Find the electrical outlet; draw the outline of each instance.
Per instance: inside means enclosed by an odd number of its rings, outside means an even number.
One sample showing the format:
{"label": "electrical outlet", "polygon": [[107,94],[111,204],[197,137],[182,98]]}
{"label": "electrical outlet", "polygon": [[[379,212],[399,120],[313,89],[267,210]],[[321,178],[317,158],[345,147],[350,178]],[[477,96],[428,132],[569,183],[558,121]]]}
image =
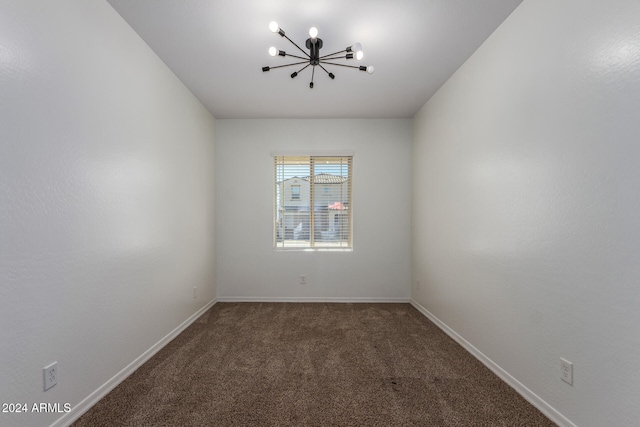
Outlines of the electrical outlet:
{"label": "electrical outlet", "polygon": [[57,362],[53,362],[53,363],[43,368],[44,386],[44,391],[46,391],[57,384],[58,374],[57,366]]}
{"label": "electrical outlet", "polygon": [[193,295],[193,299],[196,299],[198,295],[198,290],[197,286],[194,286],[193,289],[192,293]]}
{"label": "electrical outlet", "polygon": [[563,358],[560,359],[561,363],[561,379],[567,383],[571,385],[573,384],[573,364],[569,361]]}
{"label": "electrical outlet", "polygon": [[304,275],[300,275],[300,284],[305,285],[303,284],[307,284],[306,279],[306,275],[302,274]]}

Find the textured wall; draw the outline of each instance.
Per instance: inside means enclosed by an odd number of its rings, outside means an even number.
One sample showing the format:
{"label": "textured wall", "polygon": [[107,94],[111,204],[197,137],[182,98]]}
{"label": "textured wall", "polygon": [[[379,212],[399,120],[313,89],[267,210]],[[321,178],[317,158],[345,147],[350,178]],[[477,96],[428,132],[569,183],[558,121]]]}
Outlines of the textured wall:
{"label": "textured wall", "polygon": [[[234,298],[288,300],[302,299],[331,300],[408,300],[410,275],[410,217],[411,189],[410,156],[412,139],[411,120],[322,120],[217,120],[216,127],[216,242],[218,246],[216,272],[219,299]],[[353,197],[354,252],[276,252],[273,248],[273,151],[297,153],[310,152],[330,153],[351,151],[354,156]],[[308,285],[299,285],[300,274],[306,274]]]}
{"label": "textured wall", "polygon": [[[106,2],[77,0],[51,1],[1,0],[0,5],[0,357],[0,403],[68,403],[76,405],[216,296],[213,271],[213,155],[214,119]],[[10,414],[0,413],[0,426],[49,425],[62,414]],[[42,367],[58,360],[59,384],[44,393]],[[199,299],[192,299],[192,286],[200,286]]]}
{"label": "textured wall", "polygon": [[[640,2],[633,0],[526,0],[440,90],[414,118],[413,298],[551,407],[579,426],[635,426],[640,418],[640,262],[640,192],[640,120]],[[574,363],[574,383],[571,387],[560,380],[560,356]]]}

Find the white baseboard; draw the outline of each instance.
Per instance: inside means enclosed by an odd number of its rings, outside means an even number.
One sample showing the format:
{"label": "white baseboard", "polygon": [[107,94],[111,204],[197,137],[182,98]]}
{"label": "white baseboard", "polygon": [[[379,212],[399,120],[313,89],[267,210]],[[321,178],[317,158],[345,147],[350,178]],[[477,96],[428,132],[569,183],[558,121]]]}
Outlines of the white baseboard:
{"label": "white baseboard", "polygon": [[215,299],[208,303],[168,334],[123,369],[74,407],[55,422],[49,427],[65,427],[69,426],[79,418],[101,399],[134,372],[138,368],[152,357],[214,305],[218,301]]}
{"label": "white baseboard", "polygon": [[576,427],[576,425],[511,375],[461,336],[430,312],[416,301],[411,298],[410,303],[420,312],[488,368],[530,403],[539,410],[552,421],[562,427]]}
{"label": "white baseboard", "polygon": [[218,297],[218,302],[303,302],[326,303],[410,303],[410,298],[391,298],[383,297],[379,298],[371,297],[238,297],[230,296],[228,297]]}

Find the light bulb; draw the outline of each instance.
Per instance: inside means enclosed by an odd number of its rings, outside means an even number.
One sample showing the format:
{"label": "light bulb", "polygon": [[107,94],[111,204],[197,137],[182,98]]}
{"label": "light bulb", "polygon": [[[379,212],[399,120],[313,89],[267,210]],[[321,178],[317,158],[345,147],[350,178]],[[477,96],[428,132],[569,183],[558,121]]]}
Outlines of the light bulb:
{"label": "light bulb", "polygon": [[269,25],[269,27],[270,31],[275,33],[278,32],[279,28],[279,26],[276,21],[271,21]]}
{"label": "light bulb", "polygon": [[277,55],[279,50],[274,47],[270,47],[269,50],[269,55],[273,57]]}
{"label": "light bulb", "polygon": [[318,29],[315,27],[311,27],[309,31],[309,35],[312,39],[316,39],[318,35]]}
{"label": "light bulb", "polygon": [[368,72],[366,73],[373,74],[375,70],[373,66],[369,65],[371,66],[368,66],[366,71]]}
{"label": "light bulb", "polygon": [[351,47],[351,49],[352,51],[357,53],[362,51],[362,47],[361,43],[357,42]]}
{"label": "light bulb", "polygon": [[357,52],[356,53],[356,59],[359,60],[363,59],[364,54],[362,50],[361,50]]}

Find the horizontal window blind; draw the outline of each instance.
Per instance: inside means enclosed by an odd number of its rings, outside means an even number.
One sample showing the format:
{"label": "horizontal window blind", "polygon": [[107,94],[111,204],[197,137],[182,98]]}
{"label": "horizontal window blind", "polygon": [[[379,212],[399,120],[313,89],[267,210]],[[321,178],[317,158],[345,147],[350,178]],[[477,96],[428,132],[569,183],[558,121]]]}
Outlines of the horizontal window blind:
{"label": "horizontal window blind", "polygon": [[348,249],[352,247],[352,156],[274,156],[274,204],[275,208],[274,245],[275,249],[305,249],[309,248],[326,249]]}

